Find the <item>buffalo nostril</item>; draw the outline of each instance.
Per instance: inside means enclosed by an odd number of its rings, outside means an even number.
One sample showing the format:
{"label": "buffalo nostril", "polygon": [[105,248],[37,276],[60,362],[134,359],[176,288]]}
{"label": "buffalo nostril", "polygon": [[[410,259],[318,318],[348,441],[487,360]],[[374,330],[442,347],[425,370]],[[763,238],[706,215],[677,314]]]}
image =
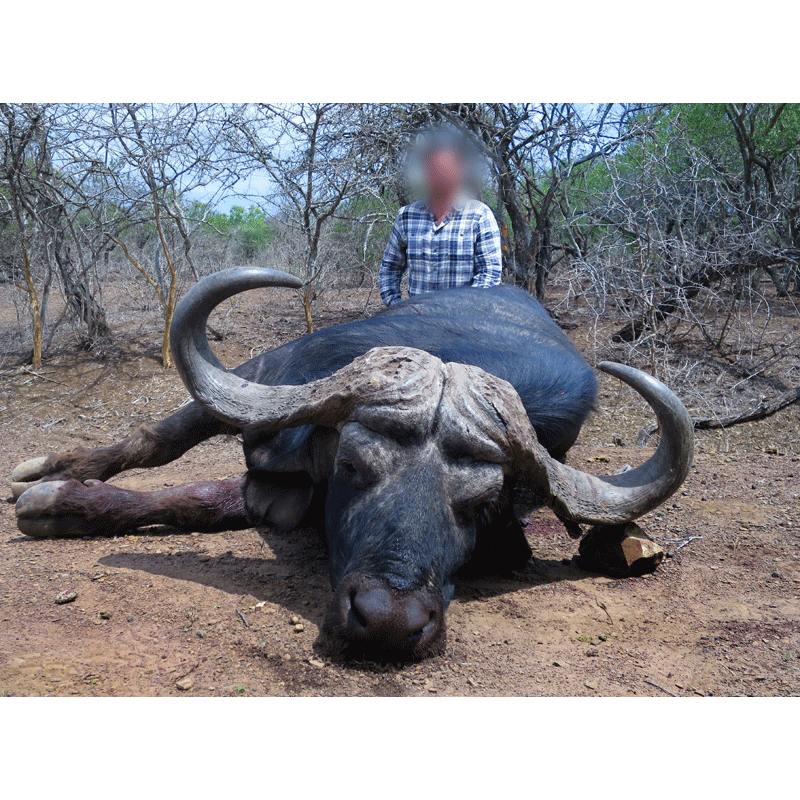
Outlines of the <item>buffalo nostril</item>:
{"label": "buffalo nostril", "polygon": [[369,621],[360,608],[358,603],[356,602],[357,594],[357,590],[353,589],[349,594],[349,612],[348,616],[357,623],[357,627],[366,630],[369,626]]}
{"label": "buffalo nostril", "polygon": [[395,613],[395,605],[389,591],[380,587],[371,587],[363,590],[354,589],[350,595],[350,603],[353,616],[358,624],[368,632],[382,629],[390,626]]}
{"label": "buffalo nostril", "polygon": [[407,599],[404,605],[404,610],[406,618],[406,626],[411,637],[421,637],[435,616],[435,611],[426,606],[419,598],[412,596]]}

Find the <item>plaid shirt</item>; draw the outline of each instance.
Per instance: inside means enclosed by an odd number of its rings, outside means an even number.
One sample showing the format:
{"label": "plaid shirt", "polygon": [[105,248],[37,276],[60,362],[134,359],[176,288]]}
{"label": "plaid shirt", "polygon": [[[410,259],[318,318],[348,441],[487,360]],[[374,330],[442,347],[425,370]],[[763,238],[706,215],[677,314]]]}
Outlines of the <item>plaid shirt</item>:
{"label": "plaid shirt", "polygon": [[382,260],[379,277],[380,295],[384,304],[391,305],[401,300],[401,281],[404,272],[408,269],[408,296],[467,285],[483,288],[501,283],[502,260],[500,232],[492,211],[488,206],[476,200],[460,200],[439,225],[424,203],[416,202],[401,208],[396,219]]}

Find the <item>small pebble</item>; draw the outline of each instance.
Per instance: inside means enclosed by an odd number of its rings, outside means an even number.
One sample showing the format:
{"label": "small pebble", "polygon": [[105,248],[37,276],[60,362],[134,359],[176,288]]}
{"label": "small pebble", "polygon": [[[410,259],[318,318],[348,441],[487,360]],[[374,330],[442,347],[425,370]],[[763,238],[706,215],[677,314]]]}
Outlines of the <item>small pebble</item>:
{"label": "small pebble", "polygon": [[206,637],[206,633],[204,631],[200,630],[198,631],[197,632],[197,636],[202,639],[203,639]]}
{"label": "small pebble", "polygon": [[299,624],[301,621],[299,617],[295,615],[290,617],[290,624],[295,625]]}
{"label": "small pebble", "polygon": [[99,615],[100,619],[106,620],[110,620],[112,616],[110,612],[106,611],[100,611],[98,617]]}
{"label": "small pebble", "polygon": [[211,558],[211,556],[207,554],[203,554],[199,556],[198,557],[198,561],[204,563],[209,562]]}
{"label": "small pebble", "polygon": [[176,685],[179,690],[184,691],[188,691],[192,689],[194,685],[194,681],[190,676],[186,676],[176,681]]}
{"label": "small pebble", "polygon": [[783,574],[779,571],[778,572],[777,570],[772,572],[772,577],[776,578],[781,579],[783,578]]}
{"label": "small pebble", "polygon": [[316,668],[323,668],[325,665],[323,661],[315,657],[310,657],[308,660],[308,664]]}
{"label": "small pebble", "polygon": [[594,646],[598,646],[600,644],[600,640],[593,640],[589,643]]}
{"label": "small pebble", "polygon": [[588,688],[592,690],[597,690],[598,686],[598,682],[595,680],[589,680],[591,681],[586,681],[584,685]]}
{"label": "small pebble", "polygon": [[607,641],[608,637],[606,634],[602,634],[598,636],[599,640],[603,642]]}
{"label": "small pebble", "polygon": [[56,595],[54,602],[59,605],[70,603],[77,599],[78,595],[76,591],[72,590],[65,590]]}
{"label": "small pebble", "polygon": [[283,653],[282,656],[282,660],[286,661],[290,661],[291,659],[291,655],[288,653]]}
{"label": "small pebble", "polygon": [[294,625],[294,630],[296,633],[300,633],[304,631],[306,629],[305,628],[304,624],[300,623]]}

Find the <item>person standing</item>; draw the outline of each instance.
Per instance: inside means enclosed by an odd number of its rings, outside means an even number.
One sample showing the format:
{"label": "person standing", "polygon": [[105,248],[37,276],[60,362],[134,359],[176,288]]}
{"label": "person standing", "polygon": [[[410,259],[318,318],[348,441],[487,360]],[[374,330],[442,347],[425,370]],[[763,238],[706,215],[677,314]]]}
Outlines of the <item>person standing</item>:
{"label": "person standing", "polygon": [[467,157],[455,141],[433,139],[422,154],[426,200],[413,202],[401,208],[394,223],[382,261],[379,274],[380,295],[384,305],[391,306],[401,300],[401,284],[404,273],[408,273],[408,296],[463,286],[483,288],[501,283],[502,265],[501,235],[492,210],[485,204],[468,196],[465,190]]}

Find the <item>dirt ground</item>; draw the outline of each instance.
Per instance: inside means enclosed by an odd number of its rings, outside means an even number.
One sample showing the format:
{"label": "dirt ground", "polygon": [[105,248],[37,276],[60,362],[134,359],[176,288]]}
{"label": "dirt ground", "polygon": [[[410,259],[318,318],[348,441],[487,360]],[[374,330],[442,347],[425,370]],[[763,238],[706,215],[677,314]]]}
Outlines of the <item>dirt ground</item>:
{"label": "dirt ground", "polygon": [[[223,695],[503,696],[508,695],[703,696],[800,694],[800,408],[797,404],[769,419],[720,432],[698,433],[695,465],[682,491],[641,523],[672,554],[652,576],[619,580],[580,571],[570,560],[578,548],[548,510],[525,511],[534,559],[512,579],[481,579],[462,584],[448,612],[447,654],[413,665],[341,664],[327,661],[312,649],[330,596],[326,560],[316,532],[303,529],[284,535],[246,531],[209,535],[180,535],[152,528],[142,535],[72,540],[30,540],[17,531],[12,503],[0,504],[0,695]],[[139,425],[174,412],[188,396],[176,374],[159,366],[159,314],[120,290],[109,305],[118,342],[104,351],[80,352],[68,341],[36,372],[17,367],[0,370],[0,475],[8,475],[18,462],[47,452],[113,443]],[[639,397],[603,375],[599,406],[568,458],[576,467],[600,473],[643,462],[652,450],[633,446],[639,429],[653,419]],[[303,333],[302,313],[295,294],[256,292],[218,312],[213,323],[224,338],[214,346],[229,366]],[[240,445],[233,437],[201,444],[177,462],[157,470],[129,472],[113,480],[122,487],[153,490],[205,476],[225,478],[243,471]],[[376,298],[359,289],[324,293],[315,306],[316,323],[323,326],[354,318],[376,307]],[[593,364],[606,330],[583,325],[576,310],[567,315],[569,334]],[[7,290],[0,288],[0,342],[11,348],[16,320]],[[797,314],[787,307],[785,319],[777,313],[772,323],[797,327]],[[54,596],[65,590],[77,591],[77,601],[56,606]]]}

